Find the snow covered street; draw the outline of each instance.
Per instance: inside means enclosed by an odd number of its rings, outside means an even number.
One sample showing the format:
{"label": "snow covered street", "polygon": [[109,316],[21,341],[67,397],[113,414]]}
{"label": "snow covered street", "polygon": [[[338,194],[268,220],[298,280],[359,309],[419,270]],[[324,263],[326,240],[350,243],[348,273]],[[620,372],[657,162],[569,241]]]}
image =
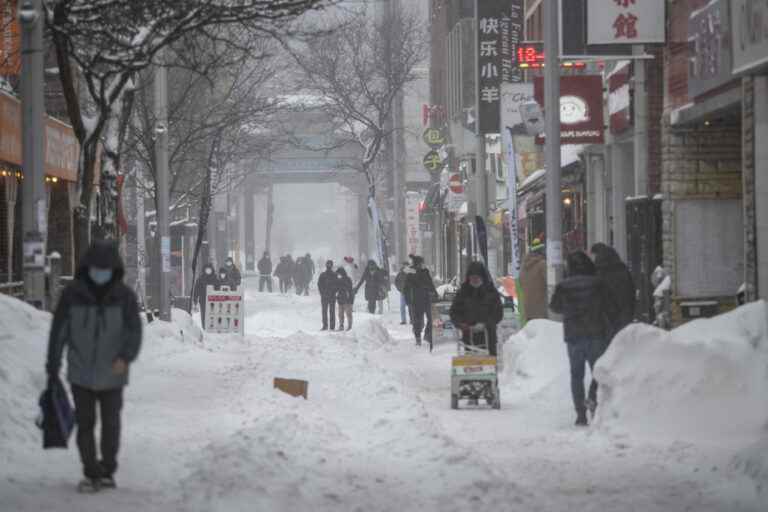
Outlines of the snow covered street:
{"label": "snow covered street", "polygon": [[[743,441],[737,434],[717,440],[677,433],[645,435],[599,417],[595,427],[574,428],[566,353],[561,341],[528,347],[533,341],[560,335],[555,323],[535,322],[506,346],[500,410],[450,410],[450,361],[455,345],[438,345],[432,354],[414,346],[408,326],[401,326],[396,309],[380,318],[356,311],[352,332],[320,333],[319,298],[257,294],[255,280],[249,279],[245,336],[205,335],[177,310],[174,324],[153,323],[147,327],[142,351],[127,389],[117,490],[86,496],[74,492],[81,472],[73,437],[68,451],[42,451],[34,421],[37,397],[44,386],[43,364],[49,316],[3,296],[0,301],[0,401],[0,511],[253,511],[264,510],[457,511],[486,509],[532,511],[765,511],[767,496],[757,494],[755,483],[732,462]],[[309,399],[293,398],[271,388],[274,376],[309,380]]]}

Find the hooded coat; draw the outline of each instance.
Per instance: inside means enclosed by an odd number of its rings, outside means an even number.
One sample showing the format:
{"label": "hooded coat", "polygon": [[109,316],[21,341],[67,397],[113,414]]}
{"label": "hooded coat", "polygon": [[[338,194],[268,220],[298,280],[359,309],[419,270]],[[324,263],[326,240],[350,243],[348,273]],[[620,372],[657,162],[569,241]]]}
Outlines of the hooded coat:
{"label": "hooded coat", "polygon": [[272,272],[272,264],[271,260],[269,256],[265,254],[259,261],[257,265],[257,269],[262,276],[269,276]]}
{"label": "hooded coat", "polygon": [[343,268],[339,268],[336,272],[338,277],[337,284],[336,300],[341,305],[354,304],[354,295],[353,284],[351,279]]}
{"label": "hooded coat", "polygon": [[381,300],[386,297],[386,274],[377,266],[375,262],[371,261],[367,266],[359,282],[355,288],[355,293],[365,282],[365,299],[370,302],[378,300]]}
{"label": "hooded coat", "polygon": [[613,248],[603,243],[597,243],[592,248],[597,275],[603,278],[605,283],[612,293],[618,307],[617,311],[612,319],[613,331],[609,333],[609,340],[619,331],[633,321],[636,307],[636,288],[630,271]]}
{"label": "hooded coat", "polygon": [[[449,313],[451,320],[457,327],[465,325],[470,326],[480,323],[484,323],[488,331],[490,353],[495,356],[497,341],[497,325],[503,318],[503,308],[500,295],[488,278],[488,274],[483,264],[479,262],[474,262],[469,265],[466,278],[453,300]],[[472,274],[482,276],[483,284],[478,288],[472,287],[469,283],[469,278]],[[462,329],[462,339],[465,344],[470,344],[470,333],[468,329]]]}
{"label": "hooded coat", "polygon": [[[128,384],[128,371],[119,375],[112,371],[114,360],[121,359],[129,364],[135,360],[141,347],[142,328],[136,296],[132,290],[123,283],[124,267],[115,244],[100,241],[93,244],[82,259],[72,283],[64,289],[55,312],[50,332],[46,370],[51,377],[58,374],[64,349],[67,348],[67,377],[70,382],[84,388],[99,391],[119,388]],[[112,279],[104,286],[96,286],[87,274],[90,266],[113,269]]]}
{"label": "hooded coat", "polygon": [[338,280],[336,272],[331,268],[326,268],[326,270],[320,274],[317,283],[318,290],[322,298],[331,301],[335,301],[337,292]]}
{"label": "hooded coat", "polygon": [[519,278],[523,293],[522,295],[523,311],[526,321],[537,319],[548,319],[547,302],[546,267],[546,259],[544,255],[541,251],[535,251],[527,254],[524,259],[522,265]]}
{"label": "hooded coat", "polygon": [[557,285],[550,304],[551,311],[563,315],[564,333],[565,341],[570,342],[577,338],[589,338],[601,340],[604,345],[600,353],[605,349],[607,337],[612,328],[612,318],[616,315],[617,305],[610,290],[603,279],[596,274],[595,267],[586,255],[582,251],[568,255],[568,276]]}
{"label": "hooded coat", "polygon": [[[208,263],[204,267],[202,272],[195,285],[193,301],[201,304],[205,303],[206,299],[207,287],[212,286],[216,289],[218,288],[220,283],[215,270],[212,264]],[[210,274],[206,273],[207,268],[211,270]]]}

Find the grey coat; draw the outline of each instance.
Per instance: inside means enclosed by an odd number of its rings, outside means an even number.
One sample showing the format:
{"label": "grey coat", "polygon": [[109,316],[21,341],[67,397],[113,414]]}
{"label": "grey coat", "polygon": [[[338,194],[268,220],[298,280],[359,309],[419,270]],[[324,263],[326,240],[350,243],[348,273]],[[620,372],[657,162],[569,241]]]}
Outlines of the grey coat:
{"label": "grey coat", "polygon": [[[122,359],[127,363],[134,361],[140,351],[142,328],[135,294],[122,282],[123,268],[118,253],[105,243],[97,243],[86,254],[73,282],[64,291],[54,314],[49,340],[47,371],[50,375],[58,374],[64,348],[67,348],[67,378],[73,384],[92,390],[106,390],[124,387],[128,382],[128,372],[116,375],[111,368],[115,360]],[[97,287],[88,276],[87,270],[90,265],[113,268],[113,280],[103,287]]]}

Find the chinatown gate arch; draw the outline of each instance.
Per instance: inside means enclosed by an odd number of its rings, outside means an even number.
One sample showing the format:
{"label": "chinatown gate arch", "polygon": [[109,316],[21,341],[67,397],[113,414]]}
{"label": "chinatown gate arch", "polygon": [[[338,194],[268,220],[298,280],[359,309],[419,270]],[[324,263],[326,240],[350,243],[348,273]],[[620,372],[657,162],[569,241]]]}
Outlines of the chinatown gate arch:
{"label": "chinatown gate arch", "polygon": [[345,209],[345,220],[353,226],[351,238],[357,238],[357,246],[350,255],[359,260],[371,253],[370,224],[368,212],[368,186],[364,175],[354,167],[360,162],[362,152],[357,144],[341,142],[332,138],[333,132],[322,111],[301,109],[284,115],[283,124],[289,126],[291,143],[273,152],[268,159],[253,163],[242,183],[224,199],[220,197],[215,202],[209,226],[208,239],[211,243],[212,257],[221,263],[229,252],[233,253],[241,269],[255,272],[255,266],[263,250],[273,251],[273,247],[266,247],[266,241],[276,239],[267,232],[273,223],[270,217],[274,209],[274,187],[283,184],[313,184],[336,183],[342,186],[338,207]]}

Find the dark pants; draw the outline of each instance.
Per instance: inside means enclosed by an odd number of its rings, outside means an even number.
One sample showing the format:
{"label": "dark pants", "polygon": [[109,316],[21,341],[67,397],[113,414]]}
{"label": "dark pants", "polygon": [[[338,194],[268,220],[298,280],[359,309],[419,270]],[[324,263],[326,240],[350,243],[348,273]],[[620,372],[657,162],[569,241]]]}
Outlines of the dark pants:
{"label": "dark pants", "polygon": [[322,313],[322,325],[324,329],[330,328],[331,330],[335,329],[335,309],[336,301],[332,298],[321,297]]}
{"label": "dark pants", "polygon": [[[425,340],[430,341],[432,340],[432,311],[431,304],[422,304],[416,303],[411,310],[412,311],[411,318],[414,334],[417,340],[421,338],[423,330]],[[426,326],[424,321],[426,315]]]}
{"label": "dark pants", "polygon": [[374,300],[367,300],[368,309],[369,313],[374,314],[376,313],[376,307],[377,303],[376,299],[372,299]]}
{"label": "dark pants", "polygon": [[290,287],[289,281],[285,279],[281,278],[279,278],[279,282],[280,292],[283,293],[287,293]]}
{"label": "dark pants", "polygon": [[[120,415],[123,403],[122,388],[100,391],[95,391],[72,384],[72,390],[74,401],[77,426],[77,443],[83,467],[84,475],[88,478],[98,478],[104,476],[112,476],[117,468],[117,455],[119,447],[120,433]],[[101,462],[98,458],[95,439],[96,407],[97,401],[100,406],[101,434],[100,442]]]}
{"label": "dark pants", "polygon": [[[589,337],[580,337],[567,340],[568,352],[571,374],[571,389],[574,406],[577,412],[582,412],[586,409],[585,402],[585,390],[584,385],[585,369],[585,365],[588,364],[592,373],[594,366],[599,356],[600,348],[603,344],[601,340]],[[596,402],[598,383],[593,377],[589,389],[588,399]]]}
{"label": "dark pants", "polygon": [[261,275],[259,282],[259,291],[263,293],[265,285],[270,293],[272,292],[272,281],[271,276],[265,275]]}

